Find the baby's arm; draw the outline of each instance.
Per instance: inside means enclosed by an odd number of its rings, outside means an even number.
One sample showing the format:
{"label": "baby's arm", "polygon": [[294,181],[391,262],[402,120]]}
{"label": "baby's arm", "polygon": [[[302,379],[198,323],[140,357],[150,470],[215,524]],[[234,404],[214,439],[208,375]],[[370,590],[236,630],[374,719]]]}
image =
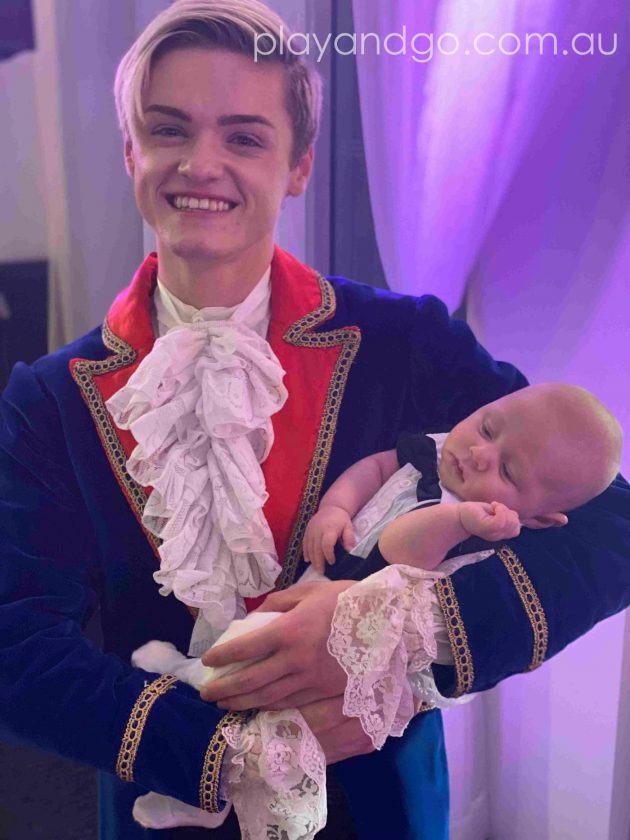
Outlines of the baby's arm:
{"label": "baby's arm", "polygon": [[326,559],[330,564],[334,563],[334,546],[340,537],[346,550],[352,549],[355,541],[351,522],[352,518],[394,473],[399,467],[395,449],[371,455],[357,462],[343,473],[333,484],[321,500],[318,511],[310,521],[306,529],[303,543],[304,559],[320,572],[324,574]]}
{"label": "baby's arm", "polygon": [[438,504],[411,511],[399,517],[385,527],[379,539],[379,550],[387,563],[413,566],[417,568],[433,569],[441,562],[452,548],[473,534],[491,542],[514,537],[521,531],[518,514],[501,503],[461,502],[454,504]]}

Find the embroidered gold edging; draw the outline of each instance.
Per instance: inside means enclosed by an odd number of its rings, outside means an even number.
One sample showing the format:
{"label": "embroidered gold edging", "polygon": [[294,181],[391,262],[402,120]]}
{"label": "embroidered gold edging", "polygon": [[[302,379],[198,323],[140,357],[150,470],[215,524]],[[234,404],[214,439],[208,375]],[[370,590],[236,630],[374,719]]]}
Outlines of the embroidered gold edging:
{"label": "embroidered gold edging", "polygon": [[293,346],[313,348],[327,348],[342,345],[342,350],[336,362],[328,389],[317,439],[297,517],[290,538],[277,588],[284,589],[293,583],[301,554],[302,539],[307,522],[315,512],[332,447],[342,398],[344,393],[351,365],[358,351],[361,341],[359,330],[347,327],[320,333],[311,333],[312,329],[331,317],[336,309],[335,291],[329,281],[319,276],[322,303],[319,308],[308,314],[291,326],[283,338]]}
{"label": "embroidered gold edging", "polygon": [[[86,360],[79,360],[72,366],[72,376],[80,389],[97,428],[110,462],[120,483],[124,488],[140,522],[147,500],[147,494],[144,488],[129,475],[126,468],[127,457],[115,431],[112,419],[94,382],[94,378],[133,364],[137,356],[135,349],[114,334],[105,320],[102,329],[103,344],[110,350],[114,351],[115,355],[102,361]],[[161,540],[145,530],[147,537],[155,549],[160,545]]]}
{"label": "embroidered gold edging", "polygon": [[216,814],[219,810],[219,787],[221,766],[227,743],[223,734],[223,727],[239,722],[243,722],[249,717],[249,713],[243,712],[228,712],[220,721],[206,751],[200,780],[199,795],[200,809]]}
{"label": "embroidered gold edging", "polygon": [[457,599],[451,579],[447,577],[437,581],[436,586],[438,597],[446,622],[446,626],[455,664],[456,676],[456,690],[452,697],[458,697],[470,691],[474,681],[474,669],[466,632],[461,616]]}
{"label": "embroidered gold edging", "polygon": [[[156,553],[162,541],[143,526],[142,517],[148,498],[145,488],[133,479],[126,470],[127,457],[116,433],[112,419],[94,382],[94,378],[133,364],[137,357],[137,352],[133,347],[115,335],[105,320],[102,327],[102,339],[105,346],[110,350],[114,351],[115,355],[101,361],[79,359],[72,367],[71,373],[81,392],[94,421],[111,465],[119,482],[124,488],[131,505],[149,542]],[[188,611],[195,620],[199,611],[196,608],[187,606]]]}
{"label": "embroidered gold edging", "polygon": [[163,675],[145,687],[133,706],[121,743],[116,766],[116,774],[123,782],[134,782],[134,764],[148,715],[157,699],[168,691],[173,688],[177,678],[171,675]]}
{"label": "embroidered gold edging", "polygon": [[544,611],[541,602],[529,577],[514,551],[507,546],[503,546],[497,553],[509,574],[521,600],[530,622],[533,633],[533,647],[532,658],[527,670],[531,671],[539,667],[545,661],[548,645],[548,627]]}

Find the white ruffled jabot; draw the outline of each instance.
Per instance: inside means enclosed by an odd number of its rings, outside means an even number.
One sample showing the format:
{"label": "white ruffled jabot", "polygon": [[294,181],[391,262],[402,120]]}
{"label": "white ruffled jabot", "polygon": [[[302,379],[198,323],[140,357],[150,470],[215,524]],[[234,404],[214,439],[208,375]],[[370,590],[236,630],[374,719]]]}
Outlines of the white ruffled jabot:
{"label": "white ruffled jabot", "polygon": [[143,486],[154,488],[141,518],[146,529],[163,541],[159,550],[161,565],[154,575],[163,596],[172,593],[185,604],[199,608],[205,620],[218,632],[244,612],[243,598],[261,595],[272,589],[280,569],[272,535],[262,509],[267,497],[261,466],[274,443],[271,416],[282,407],[287,398],[282,367],[267,341],[235,316],[229,320],[203,321],[169,330],[154,346],[124,387],[105,403],[118,427],[130,430],[138,444],[127,463],[128,473]]}

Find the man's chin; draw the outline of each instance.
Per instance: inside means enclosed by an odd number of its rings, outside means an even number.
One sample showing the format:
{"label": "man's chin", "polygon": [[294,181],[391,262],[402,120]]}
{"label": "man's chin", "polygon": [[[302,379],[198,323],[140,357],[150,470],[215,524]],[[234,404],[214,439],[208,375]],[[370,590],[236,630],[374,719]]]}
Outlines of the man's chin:
{"label": "man's chin", "polygon": [[176,259],[194,263],[201,263],[216,262],[226,258],[229,252],[226,248],[218,246],[213,246],[206,243],[177,240],[164,243],[163,251],[170,252]]}

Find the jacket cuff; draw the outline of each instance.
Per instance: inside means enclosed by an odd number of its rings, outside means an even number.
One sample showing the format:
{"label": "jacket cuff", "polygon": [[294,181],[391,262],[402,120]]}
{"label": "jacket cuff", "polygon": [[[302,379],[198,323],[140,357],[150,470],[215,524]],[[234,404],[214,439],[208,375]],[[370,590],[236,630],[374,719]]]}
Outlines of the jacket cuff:
{"label": "jacket cuff", "polygon": [[223,726],[247,716],[240,713],[224,713],[211,704],[201,700],[197,691],[169,675],[147,675],[147,679],[131,710],[121,739],[116,770],[118,777],[123,781],[136,782],[146,789],[167,795],[212,813],[220,811],[224,804],[219,796],[222,766],[227,743],[223,735]]}
{"label": "jacket cuff", "polygon": [[454,667],[433,666],[434,676],[440,692],[447,696],[457,697],[470,692],[487,689],[514,673],[533,670],[541,665],[547,656],[549,639],[547,619],[538,590],[526,570],[515,548],[505,544],[497,548],[495,555],[474,566],[465,567],[452,576],[436,583],[436,591],[445,620],[454,661]]}

